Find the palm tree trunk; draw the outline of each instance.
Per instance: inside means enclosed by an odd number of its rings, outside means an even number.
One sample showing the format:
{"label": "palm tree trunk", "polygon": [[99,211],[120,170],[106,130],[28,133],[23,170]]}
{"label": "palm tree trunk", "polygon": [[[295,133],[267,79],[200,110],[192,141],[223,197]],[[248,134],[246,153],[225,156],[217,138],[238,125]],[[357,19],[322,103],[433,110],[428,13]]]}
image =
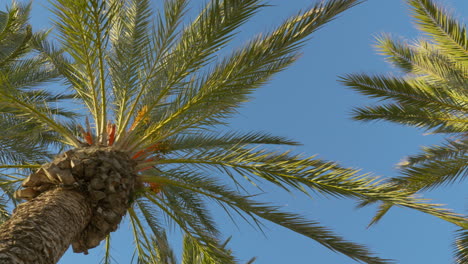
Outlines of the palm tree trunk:
{"label": "palm tree trunk", "polygon": [[75,238],[83,231],[90,221],[92,214],[91,206],[89,202],[83,194],[76,191],[61,188],[57,188],[46,192],[35,198],[18,206],[11,218],[0,227],[0,264],[53,264],[57,262],[67,249]]}

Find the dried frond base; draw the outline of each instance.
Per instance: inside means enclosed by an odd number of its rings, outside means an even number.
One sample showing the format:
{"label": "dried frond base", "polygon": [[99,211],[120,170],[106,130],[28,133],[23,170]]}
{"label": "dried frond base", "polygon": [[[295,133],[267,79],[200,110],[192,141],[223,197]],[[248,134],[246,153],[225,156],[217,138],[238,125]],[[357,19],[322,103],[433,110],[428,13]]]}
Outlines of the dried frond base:
{"label": "dried frond base", "polygon": [[136,162],[130,159],[126,153],[113,150],[111,147],[88,147],[68,151],[58,156],[50,163],[46,164],[26,179],[22,185],[24,189],[17,191],[16,196],[27,200],[32,199],[40,194],[56,187],[71,188],[85,193],[93,209],[93,215],[89,224],[81,234],[80,233],[72,244],[74,252],[82,252],[87,253],[88,249],[96,247],[109,233],[115,231],[130,205],[130,201],[135,190],[136,182]]}

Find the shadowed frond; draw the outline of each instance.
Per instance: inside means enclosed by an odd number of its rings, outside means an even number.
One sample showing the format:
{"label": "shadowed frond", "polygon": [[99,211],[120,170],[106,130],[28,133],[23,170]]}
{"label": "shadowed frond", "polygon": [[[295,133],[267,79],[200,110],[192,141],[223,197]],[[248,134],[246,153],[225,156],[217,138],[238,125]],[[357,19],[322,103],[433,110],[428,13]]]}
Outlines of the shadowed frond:
{"label": "shadowed frond", "polygon": [[61,133],[69,137],[69,142],[73,142],[72,136],[68,134],[68,131],[55,120],[61,118],[65,120],[76,116],[76,114],[58,106],[52,108],[49,104],[62,102],[70,98],[69,96],[40,89],[38,87],[56,79],[59,74],[40,56],[31,55],[33,38],[42,38],[37,34],[33,34],[27,22],[30,6],[14,3],[6,12],[0,12],[0,126],[4,129],[0,137],[0,164],[18,164],[26,162],[44,162],[51,154],[48,147],[60,147],[63,140]]}
{"label": "shadowed frond", "polygon": [[455,250],[454,249],[455,260],[457,264],[461,264],[466,263],[468,262],[468,229],[461,229],[456,232],[456,239],[454,244]]}

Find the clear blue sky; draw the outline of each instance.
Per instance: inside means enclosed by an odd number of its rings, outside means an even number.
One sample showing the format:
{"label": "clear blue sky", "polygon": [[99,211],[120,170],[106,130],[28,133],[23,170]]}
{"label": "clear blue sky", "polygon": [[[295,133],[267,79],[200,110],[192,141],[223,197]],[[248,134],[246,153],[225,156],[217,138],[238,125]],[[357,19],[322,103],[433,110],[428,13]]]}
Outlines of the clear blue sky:
{"label": "clear blue sky", "polygon": [[[347,12],[315,34],[303,50],[303,56],[299,62],[277,76],[254,95],[255,99],[242,108],[239,115],[232,119],[232,129],[248,131],[266,131],[291,138],[303,143],[296,151],[311,154],[318,154],[321,158],[337,161],[344,165],[358,168],[384,176],[395,176],[394,165],[406,155],[417,153],[420,146],[435,143],[441,139],[436,136],[423,136],[422,131],[386,123],[361,123],[351,120],[349,114],[352,107],[367,104],[370,100],[347,89],[337,82],[337,76],[354,72],[380,73],[393,71],[373,49],[374,36],[384,32],[411,39],[419,35],[409,18],[408,9],[403,0],[370,0]],[[355,202],[324,197],[318,195],[311,199],[299,193],[290,195],[273,188],[267,188],[268,193],[261,198],[272,201],[290,211],[301,213],[330,227],[350,240],[365,244],[382,257],[395,259],[400,264],[439,264],[452,263],[451,244],[455,227],[434,217],[405,209],[394,208],[377,226],[365,229],[376,208],[355,209]],[[345,264],[354,262],[348,258],[334,253],[311,240],[274,225],[266,224],[265,232],[266,236],[244,223],[233,225],[227,217],[220,212],[218,219],[226,236],[233,235],[231,246],[239,258],[246,260],[253,256],[258,256],[257,264],[309,263],[324,264]],[[312,0],[270,0],[271,7],[266,8],[249,23],[244,26],[235,45],[240,45],[254,34],[271,29],[285,18],[300,9],[311,5]],[[467,183],[432,191],[425,195],[461,212],[467,210]],[[114,236],[113,253],[117,263],[129,264],[133,251],[132,238],[127,224],[123,223]],[[99,263],[104,251],[100,246],[86,256],[69,252],[61,259],[60,264],[85,263]],[[47,4],[46,0],[34,0],[32,18],[34,29],[47,27],[50,14],[43,6]],[[468,0],[438,0],[454,10],[461,18],[468,17]],[[172,235],[176,249],[180,246],[178,235],[175,231]],[[193,0],[192,10],[196,11],[203,1]]]}

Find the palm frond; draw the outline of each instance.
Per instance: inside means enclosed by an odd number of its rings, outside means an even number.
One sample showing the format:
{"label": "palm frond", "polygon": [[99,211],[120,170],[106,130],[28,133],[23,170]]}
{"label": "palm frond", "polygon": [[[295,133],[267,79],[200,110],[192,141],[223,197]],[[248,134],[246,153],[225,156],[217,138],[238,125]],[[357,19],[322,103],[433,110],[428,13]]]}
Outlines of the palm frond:
{"label": "palm frond", "polygon": [[347,86],[366,96],[383,100],[389,100],[397,103],[401,105],[409,105],[417,107],[422,107],[434,109],[460,115],[468,111],[468,97],[457,96],[449,91],[444,89],[440,89],[440,86],[417,80],[407,80],[403,78],[377,75],[372,76],[361,74],[353,74],[342,77],[342,82]]}
{"label": "palm frond", "polygon": [[6,12],[0,12],[0,68],[4,67],[9,64],[13,63],[17,58],[22,56],[28,52],[29,48],[28,42],[32,35],[31,29],[27,22],[31,6],[31,4],[19,4],[14,1]]}
{"label": "palm frond", "polygon": [[[378,38],[378,49],[389,61],[405,73],[402,78],[356,74],[346,76],[341,80],[349,87],[367,96],[383,100],[388,102],[380,105],[356,108],[352,111],[354,119],[365,121],[385,120],[424,129],[432,133],[444,133],[461,140],[447,139],[446,145],[425,147],[423,153],[408,157],[405,162],[399,164],[402,176],[396,177],[390,180],[397,188],[406,190],[409,194],[460,181],[466,178],[466,134],[468,130],[467,109],[468,96],[467,95],[468,79],[467,69],[468,41],[466,33],[466,26],[459,22],[444,9],[431,0],[408,0],[413,16],[419,29],[430,38],[417,40],[411,43],[394,39],[387,35]],[[384,216],[392,206],[392,203],[384,203],[372,220],[371,225],[375,223]],[[371,201],[362,201],[361,206],[368,205]]]}
{"label": "palm frond", "polygon": [[[109,73],[112,78],[112,89],[115,97],[114,102],[114,112],[119,135],[127,125],[122,124],[128,115],[131,115],[130,106],[140,86],[142,85],[139,77],[144,66],[144,62],[152,51],[150,45],[150,34],[151,22],[150,18],[152,14],[150,6],[150,1],[129,1],[125,3],[121,3],[118,1],[113,1],[114,5],[119,5],[118,10],[118,15],[113,18],[113,22],[110,29],[110,36],[111,52],[109,56]],[[166,35],[162,36],[158,34],[158,37],[165,38],[170,38]],[[170,15],[177,17],[177,14]],[[176,12],[179,10],[170,10]]]}
{"label": "palm frond", "polygon": [[466,140],[462,141],[455,141],[447,140],[446,144],[439,146],[423,147],[423,153],[408,157],[405,161],[400,164],[400,170],[404,176],[394,179],[398,184],[410,190],[417,191],[435,188],[441,185],[451,184],[456,182],[460,182],[468,176],[468,150]]}
{"label": "palm frond", "polygon": [[468,39],[465,25],[460,24],[457,20],[450,16],[448,10],[445,9],[437,5],[431,0],[408,0],[409,5],[412,6],[413,16],[416,20],[416,23],[423,32],[431,37],[434,42],[437,43],[440,48],[460,62],[466,65],[466,61],[468,58]]}
{"label": "palm frond", "polygon": [[161,184],[166,188],[168,186],[174,186],[198,193],[221,205],[226,206],[238,213],[244,214],[250,218],[256,223],[261,219],[267,220],[311,238],[332,250],[346,255],[353,259],[367,263],[390,263],[385,260],[374,256],[364,247],[347,241],[338,236],[334,235],[329,229],[321,226],[316,222],[310,221],[305,219],[301,216],[295,214],[282,212],[277,207],[251,200],[249,196],[240,195],[236,192],[231,190],[227,185],[223,185],[212,179],[180,171],[174,170],[162,176],[155,176],[145,177],[145,180]]}
{"label": "palm frond", "polygon": [[29,119],[34,121],[39,124],[43,124],[43,126],[37,128],[46,131],[54,131],[62,136],[67,144],[74,146],[79,146],[79,143],[69,129],[59,122],[56,121],[53,116],[54,110],[51,110],[49,105],[43,102],[40,104],[33,98],[28,97],[24,94],[16,91],[7,86],[1,86],[0,89],[0,108],[6,108],[10,109],[10,112],[25,119]]}
{"label": "palm frond", "polygon": [[456,263],[459,264],[467,263],[468,261],[468,229],[460,229],[462,230],[458,230],[456,234],[457,236],[454,244],[455,248],[454,254]]}
{"label": "palm frond", "polygon": [[[154,238],[153,239],[153,244],[155,249],[157,250],[159,262],[161,264],[175,264],[177,263],[177,259],[175,254],[173,250],[170,246],[167,236],[165,232],[162,233],[162,234]],[[183,252],[188,249],[187,248],[184,242],[183,248]]]}
{"label": "palm frond", "polygon": [[197,215],[191,214],[185,211],[184,205],[179,202],[177,204],[173,204],[167,201],[163,197],[145,192],[144,197],[155,206],[156,206],[167,215],[170,220],[177,224],[187,235],[191,236],[205,257],[210,258],[215,263],[235,263],[235,259],[231,255],[224,251],[220,245],[219,240],[216,236],[218,232],[212,228],[210,230],[206,230],[202,219],[202,222]]}
{"label": "palm frond", "polygon": [[431,108],[423,108],[411,105],[393,104],[384,104],[377,106],[370,106],[362,108],[360,107],[353,109],[353,118],[362,121],[369,121],[384,120],[397,123],[416,127],[428,130],[432,133],[457,133],[466,132],[468,129],[468,120],[457,113],[441,112]]}
{"label": "palm frond", "polygon": [[71,66],[75,76],[80,81],[73,84],[73,88],[77,91],[77,95],[87,104],[96,124],[96,130],[102,143],[105,139],[105,127],[107,124],[107,111],[108,95],[107,65],[105,59],[111,21],[116,12],[116,5],[110,5],[109,2],[100,0],[83,1],[65,0],[59,0],[53,3],[54,9],[52,10],[57,18],[55,25],[59,33],[59,37],[68,54],[73,58],[74,62]]}
{"label": "palm frond", "polygon": [[[231,40],[235,30],[246,21],[263,6],[259,4],[262,0],[226,0],[222,1],[218,0],[211,0],[193,23],[184,29],[179,39],[171,49],[169,54],[162,53],[157,46],[155,50],[161,52],[154,57],[159,61],[148,61],[149,69],[145,69],[145,80],[142,84],[130,108],[129,113],[135,114],[139,108],[148,107],[148,114],[172,93],[179,88],[180,84],[187,76],[203,67],[214,58],[211,55],[224,46]],[[170,28],[162,30],[168,34],[168,38],[172,38],[174,27],[178,25],[179,21],[175,19],[169,24]],[[182,14],[185,1],[178,1],[176,6],[179,7],[178,11]],[[129,121],[131,115],[127,117],[120,129],[125,128]],[[166,5],[166,8],[174,8],[174,5]],[[156,40],[156,46],[160,41]],[[164,51],[169,47],[163,47]],[[148,89],[153,87],[156,89]]]}
{"label": "palm frond", "polygon": [[128,210],[130,221],[131,226],[133,233],[136,250],[138,257],[138,263],[158,263],[157,254],[153,248],[150,238],[145,231],[144,227],[136,213],[133,208],[129,208]]}
{"label": "palm frond", "polygon": [[[312,190],[318,193],[339,197],[348,197],[360,200],[382,201],[422,211],[449,221],[461,226],[467,225],[465,218],[440,207],[439,205],[422,203],[423,200],[409,196],[412,192],[398,189],[394,183],[384,183],[377,177],[367,174],[360,174],[358,170],[344,168],[335,163],[323,161],[313,157],[305,158],[298,155],[291,155],[287,152],[269,152],[264,150],[237,148],[232,148],[228,151],[219,150],[192,152],[181,158],[170,158],[154,161],[162,170],[161,165],[178,164],[193,166],[201,168],[218,168],[233,179],[235,184],[239,184],[235,177],[235,173],[253,181],[260,179],[266,180],[288,190],[296,189],[305,192]],[[234,173],[229,173],[231,169]]]}
{"label": "palm frond", "polygon": [[[414,42],[413,44],[394,39],[387,35],[377,38],[378,43],[377,47],[381,54],[387,56],[388,61],[412,77],[420,81],[423,80],[429,84],[441,85],[448,85],[460,93],[466,97],[466,91],[467,83],[466,79],[468,75],[468,71],[465,65],[457,61],[449,55],[443,53],[438,46],[421,39]],[[445,89],[442,91],[454,97],[455,93]]]}
{"label": "palm frond", "polygon": [[104,245],[105,250],[104,255],[101,260],[100,263],[101,264],[106,264],[119,263],[112,257],[111,252],[111,234],[109,234],[106,238],[105,243],[105,247]]}
{"label": "palm frond", "polygon": [[170,153],[176,151],[188,151],[201,149],[220,148],[228,149],[235,146],[259,145],[260,144],[265,145],[269,144],[276,145],[284,145],[297,146],[299,143],[283,137],[274,136],[268,133],[256,132],[243,133],[237,132],[225,132],[227,133],[205,134],[189,134],[185,135],[183,134],[169,140],[168,149],[165,151]]}
{"label": "palm frond", "polygon": [[[403,176],[393,178],[389,180],[397,185],[401,189],[405,189],[412,193],[415,193],[424,190],[435,188],[439,186],[461,181],[467,176],[467,159],[466,155],[467,149],[465,140],[447,140],[445,144],[440,146],[423,147],[423,153],[421,154],[410,156],[398,164],[401,172]],[[377,223],[391,208],[393,204],[383,203],[369,225]],[[364,202],[362,206],[369,204]]]}
{"label": "palm frond", "polygon": [[170,105],[162,110],[166,113],[158,116],[156,120],[151,120],[152,124],[146,129],[145,134],[139,143],[147,143],[144,141],[154,141],[158,135],[164,134],[166,137],[186,130],[220,123],[222,119],[235,113],[235,109],[248,100],[248,96],[257,88],[268,81],[271,77],[295,61],[298,55],[298,50],[302,45],[307,37],[342,12],[358,3],[358,1],[337,0],[317,4],[312,8],[288,19],[274,31],[264,37],[259,36],[243,48],[235,52],[217,65],[214,69],[205,74],[194,75]]}

